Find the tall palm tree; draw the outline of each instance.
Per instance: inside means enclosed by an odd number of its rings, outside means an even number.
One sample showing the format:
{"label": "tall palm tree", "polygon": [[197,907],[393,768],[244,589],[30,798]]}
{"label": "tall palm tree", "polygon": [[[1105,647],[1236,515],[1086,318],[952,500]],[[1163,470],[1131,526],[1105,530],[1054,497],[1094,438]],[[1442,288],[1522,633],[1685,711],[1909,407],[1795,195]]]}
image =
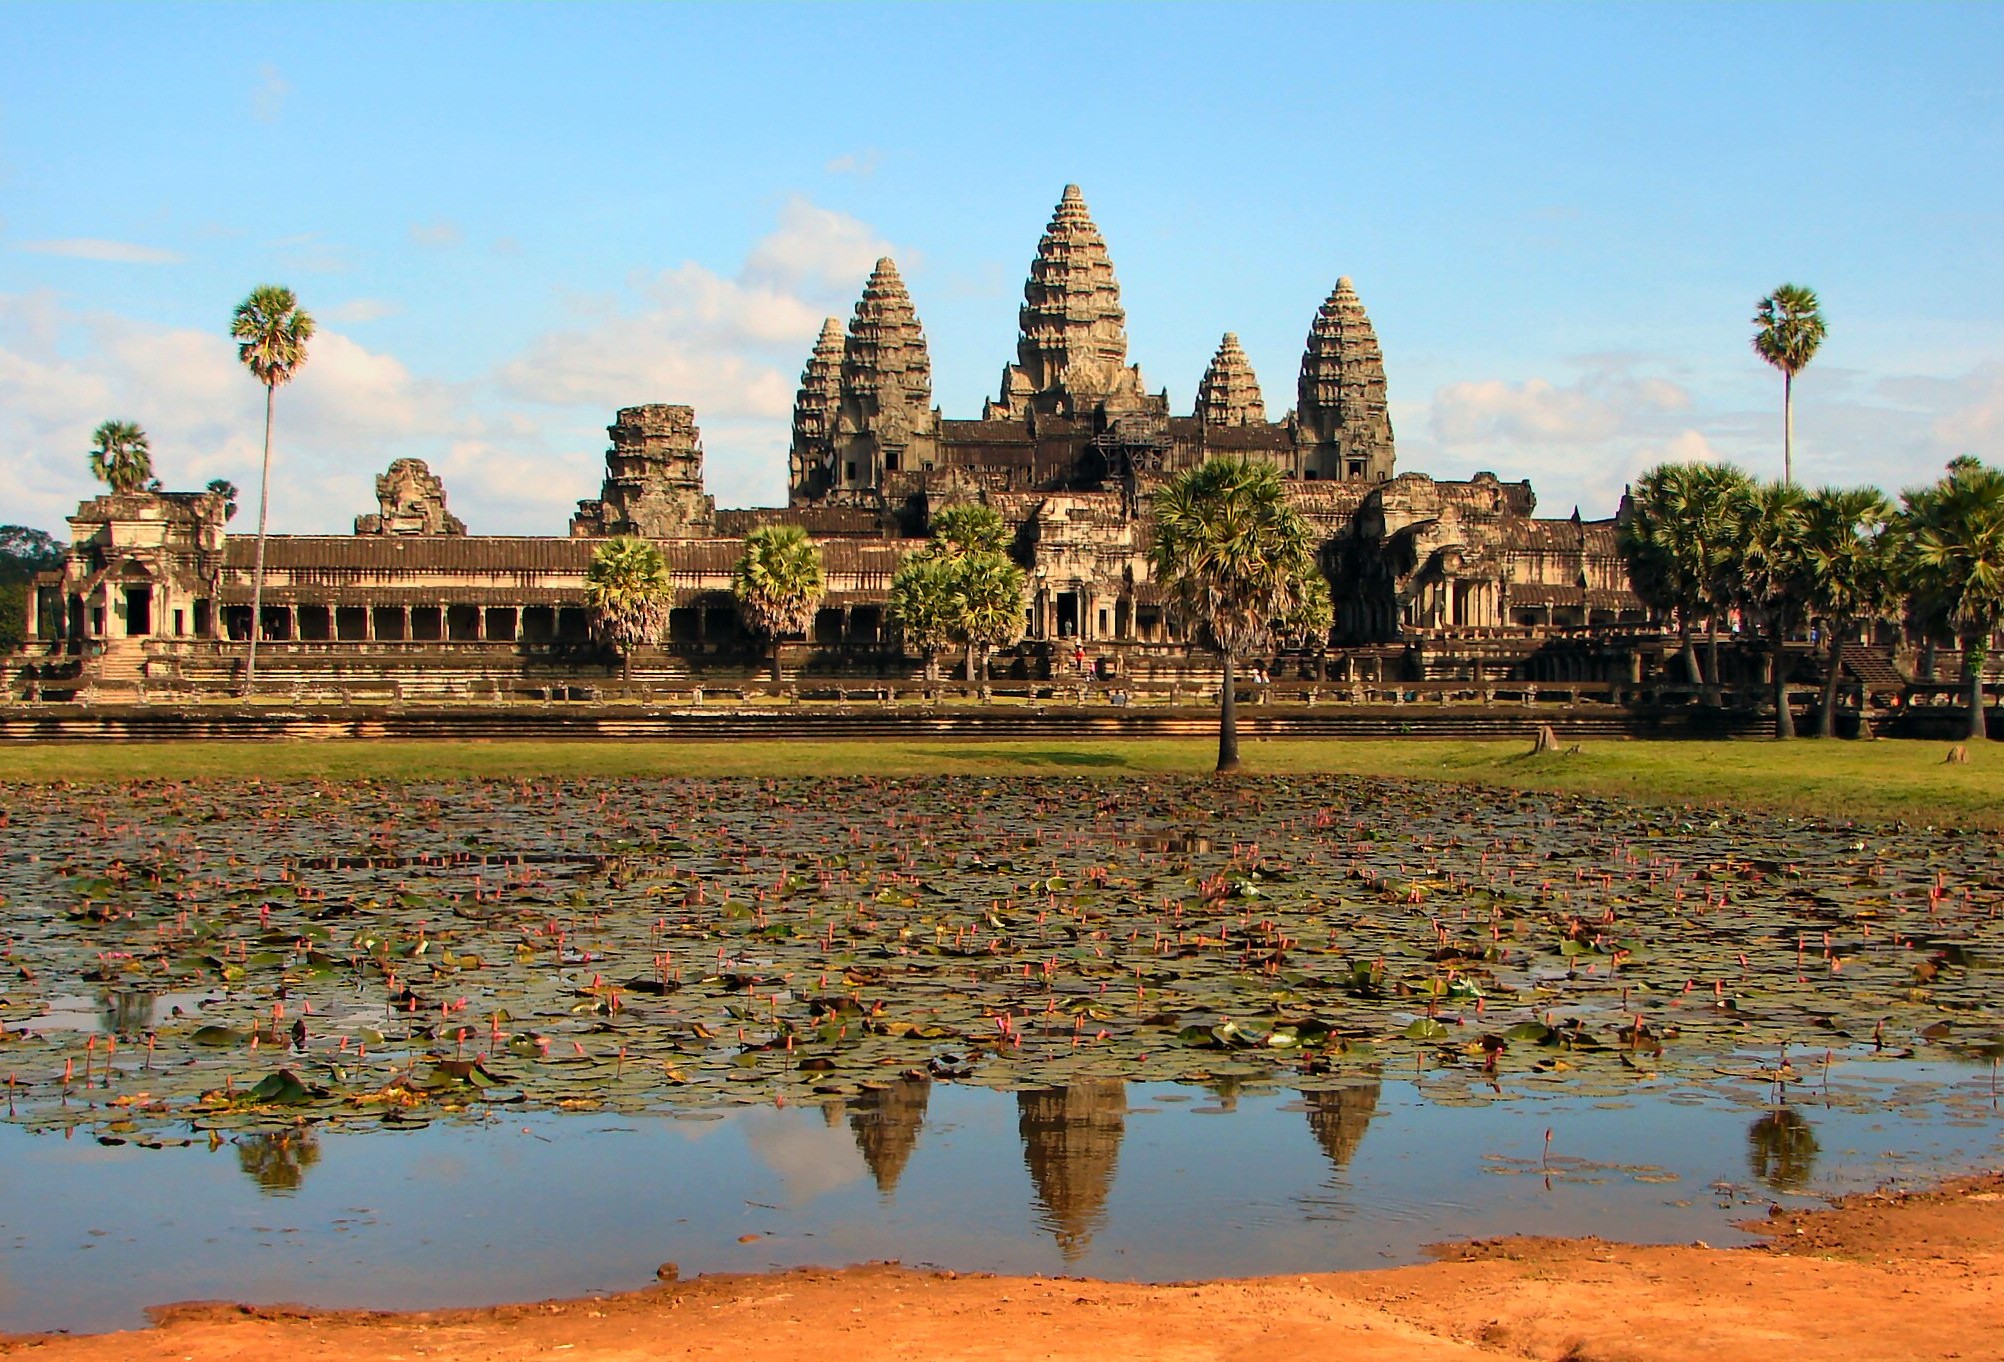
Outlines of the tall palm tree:
{"label": "tall palm tree", "polygon": [[1805,508],[1802,549],[1811,612],[1819,618],[1827,638],[1827,661],[1817,735],[1833,738],[1844,651],[1850,633],[1859,621],[1883,615],[1887,607],[1888,581],[1883,528],[1890,507],[1883,493],[1872,487],[1842,488],[1826,487],[1812,494]]}
{"label": "tall palm tree", "polygon": [[1753,320],[1759,328],[1752,340],[1753,348],[1766,362],[1780,370],[1784,378],[1784,481],[1793,482],[1792,465],[1793,422],[1792,407],[1792,383],[1794,376],[1809,364],[1825,338],[1827,329],[1816,293],[1808,287],[1785,283],[1761,300]]}
{"label": "tall palm tree", "polygon": [[923,551],[907,555],[893,574],[889,591],[888,614],[899,632],[905,648],[923,657],[926,680],[935,679],[937,654],[953,639],[952,627],[956,613],[956,566],[951,560]]}
{"label": "tall palm tree", "polygon": [[1982,674],[1991,639],[2004,621],[2004,473],[1965,455],[1952,462],[1943,478],[1931,486],[1902,493],[1903,506],[1891,525],[1899,584],[1913,595],[1916,612],[1933,627],[1956,633],[1962,641],[1970,712],[1968,736],[1976,741],[1986,737]]}
{"label": "tall palm tree", "polygon": [[1004,551],[1007,541],[1006,525],[997,511],[990,507],[976,503],[960,503],[947,506],[930,517],[930,530],[934,546],[950,557],[982,552],[999,553]]}
{"label": "tall palm tree", "polygon": [[1315,533],[1293,503],[1276,466],[1236,456],[1213,458],[1172,478],[1154,497],[1155,533],[1150,565],[1174,607],[1220,655],[1223,663],[1217,772],[1224,774],[1240,769],[1235,697],[1235,660],[1272,644],[1278,622],[1294,616],[1320,570],[1315,557]]}
{"label": "tall palm tree", "polygon": [[90,474],[107,484],[114,494],[135,492],[144,487],[153,476],[148,438],[140,426],[132,422],[108,419],[93,431],[89,463]]}
{"label": "tall palm tree", "polygon": [[673,591],[667,564],[659,548],[645,539],[619,538],[607,541],[594,554],[587,570],[584,597],[594,636],[620,654],[622,677],[630,677],[632,650],[657,641],[666,627]]}
{"label": "tall palm tree", "polygon": [[[979,551],[964,555],[953,563],[953,617],[950,633],[967,648],[967,682],[986,681],[993,650],[1018,642],[1025,632],[1024,594],[1026,579],[1022,569],[1001,552]],[[979,678],[976,673],[977,653],[980,661]]]}
{"label": "tall palm tree", "polygon": [[742,553],[733,569],[733,592],[743,615],[754,631],[769,637],[771,674],[774,685],[782,683],[781,640],[787,634],[807,634],[826,589],[820,551],[803,528],[791,524],[757,528],[746,537]]}
{"label": "tall palm tree", "polygon": [[1704,617],[1709,631],[1711,684],[1719,684],[1717,623],[1730,602],[1725,566],[1738,533],[1737,500],[1749,485],[1744,474],[1728,464],[1683,463],[1658,465],[1644,473],[1631,490],[1627,515],[1618,526],[1617,543],[1637,592],[1652,608],[1675,615],[1688,680],[1696,685],[1704,680],[1693,641],[1694,622]]}
{"label": "tall palm tree", "polygon": [[245,695],[254,691],[257,647],[262,625],[261,609],[266,546],[274,400],[276,388],[290,381],[306,360],[306,343],[316,330],[312,319],[298,304],[292,291],[279,285],[259,285],[235,309],[229,333],[238,343],[238,359],[266,389],[265,428],[253,586],[253,597],[244,683]]}
{"label": "tall palm tree", "polygon": [[1807,606],[1809,592],[1803,545],[1808,496],[1795,484],[1783,481],[1747,486],[1736,496],[1734,506],[1739,527],[1728,561],[1727,574],[1733,599],[1746,611],[1761,617],[1767,629],[1777,740],[1795,737],[1792,711],[1788,700],[1786,643]]}

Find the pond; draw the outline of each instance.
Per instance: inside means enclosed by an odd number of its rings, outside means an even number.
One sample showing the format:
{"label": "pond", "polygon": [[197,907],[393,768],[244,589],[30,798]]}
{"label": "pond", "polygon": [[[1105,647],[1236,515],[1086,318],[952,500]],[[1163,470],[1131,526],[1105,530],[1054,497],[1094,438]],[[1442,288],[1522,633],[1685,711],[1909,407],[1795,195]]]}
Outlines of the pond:
{"label": "pond", "polygon": [[1721,1240],[1748,1197],[1862,1186],[1905,1169],[1950,1172],[1994,1157],[2004,857],[1994,836],[1326,776],[1243,780],[943,777],[917,780],[185,784],[10,788],[0,878],[0,1064],[7,1090],[5,1328],[128,1324],[144,1302],[203,1294],[378,1305],[433,1304],[635,1286],[666,1258],[691,1271],[888,1257],[973,1268],[1178,1277],[1402,1262],[1442,1235],[1522,1230]]}

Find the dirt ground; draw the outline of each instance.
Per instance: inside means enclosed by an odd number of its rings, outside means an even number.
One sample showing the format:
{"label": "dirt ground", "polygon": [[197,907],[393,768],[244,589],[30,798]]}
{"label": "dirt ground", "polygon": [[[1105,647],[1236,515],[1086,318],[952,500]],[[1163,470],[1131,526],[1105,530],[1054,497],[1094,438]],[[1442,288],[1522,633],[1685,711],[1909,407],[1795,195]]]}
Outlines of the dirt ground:
{"label": "dirt ground", "polygon": [[1636,1247],[1595,1240],[1505,1239],[1449,1246],[1432,1264],[1382,1271],[1160,1285],[918,1272],[891,1265],[696,1279],[615,1298],[414,1314],[328,1312],[206,1304],[163,1307],[148,1330],[88,1337],[22,1337],[0,1340],[0,1356],[83,1362],[203,1359],[567,1359],[571,1362],[613,1362],[669,1356],[751,1362],[819,1355],[901,1359],[1160,1359],[1164,1362],[1325,1357],[1366,1362],[1503,1357],[1575,1362],[1764,1358],[1795,1362],[2004,1358],[2004,1173],[1920,1194],[1854,1196],[1833,1209],[1776,1216],[1761,1226],[1770,1241],[1756,1248]]}

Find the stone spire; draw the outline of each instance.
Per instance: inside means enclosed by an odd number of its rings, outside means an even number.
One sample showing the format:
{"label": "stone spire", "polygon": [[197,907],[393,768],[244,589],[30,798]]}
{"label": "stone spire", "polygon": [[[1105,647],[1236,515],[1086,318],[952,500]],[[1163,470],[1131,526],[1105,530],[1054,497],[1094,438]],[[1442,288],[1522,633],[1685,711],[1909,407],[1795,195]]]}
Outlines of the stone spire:
{"label": "stone spire", "polygon": [[827,485],[833,437],[840,406],[841,368],[844,350],[843,329],[839,318],[827,317],[803,373],[794,408],[792,443],[789,461],[789,489],[795,499],[820,495]]}
{"label": "stone spire", "polygon": [[1024,1157],[1037,1198],[1044,1208],[1043,1223],[1051,1230],[1068,1265],[1083,1257],[1103,1220],[1122,1142],[1126,1110],[1125,1083],[1115,1079],[1087,1079],[1062,1088],[1018,1091],[1019,1130],[1024,1146]]}
{"label": "stone spire", "polygon": [[1108,250],[1077,185],[1067,185],[1038,247],[1025,288],[1025,302],[1019,313],[1018,363],[1005,370],[1000,399],[990,407],[990,416],[1019,416],[1025,409],[1069,415],[1082,414],[1103,404],[1120,410],[1141,405],[1143,394],[1139,370],[1126,365],[1125,316]]}
{"label": "stone spire", "polygon": [[651,538],[705,537],[714,525],[714,500],[704,492],[704,458],[693,408],[685,405],[652,404],[618,410],[615,423],[607,428],[613,444],[605,453],[606,470],[599,500],[581,502],[570,526],[573,537],[640,536]]}
{"label": "stone spire", "polygon": [[1380,347],[1369,319],[1348,277],[1343,277],[1321,307],[1307,340],[1299,382],[1297,420],[1304,474],[1318,477],[1385,481],[1392,476],[1395,452],[1387,405],[1385,369]]}
{"label": "stone spire", "polygon": [[1266,410],[1256,377],[1235,333],[1226,333],[1198,388],[1195,415],[1208,425],[1237,426],[1266,423]]}
{"label": "stone spire", "polygon": [[851,319],[840,364],[840,398],[836,424],[837,463],[835,485],[844,489],[881,488],[883,473],[900,471],[908,446],[933,436],[929,356],[926,341],[908,293],[892,259],[879,258]]}

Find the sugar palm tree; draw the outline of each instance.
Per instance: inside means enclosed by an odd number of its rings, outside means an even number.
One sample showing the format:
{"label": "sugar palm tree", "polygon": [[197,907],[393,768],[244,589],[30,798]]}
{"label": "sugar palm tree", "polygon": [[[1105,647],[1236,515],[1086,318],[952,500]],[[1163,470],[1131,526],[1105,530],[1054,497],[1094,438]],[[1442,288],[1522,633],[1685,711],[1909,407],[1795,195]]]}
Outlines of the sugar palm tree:
{"label": "sugar palm tree", "polygon": [[92,476],[102,481],[116,494],[138,491],[153,478],[148,438],[140,426],[132,422],[108,419],[93,431],[88,470]]}
{"label": "sugar palm tree", "polygon": [[1784,481],[1793,482],[1792,465],[1793,422],[1792,405],[1792,384],[1794,376],[1807,366],[1825,338],[1827,329],[1815,291],[1796,284],[1783,284],[1761,300],[1753,320],[1759,328],[1752,341],[1754,350],[1784,376]]}
{"label": "sugar palm tree", "polygon": [[889,592],[888,614],[899,632],[905,648],[923,658],[925,678],[935,679],[937,654],[953,639],[952,628],[956,611],[956,566],[948,559],[923,551],[907,555],[893,574]]}
{"label": "sugar palm tree", "polygon": [[[968,554],[953,562],[953,615],[950,633],[967,648],[967,682],[986,681],[993,651],[1021,640],[1026,626],[1024,607],[1025,575],[1020,567],[1000,552],[981,551]],[[976,672],[977,653],[980,664],[979,678]]]}
{"label": "sugar palm tree", "polygon": [[621,538],[609,540],[595,552],[587,570],[584,598],[594,636],[620,654],[622,677],[630,677],[633,649],[658,641],[666,625],[672,598],[672,584],[666,562],[659,548],[645,539]]}
{"label": "sugar palm tree", "polygon": [[1872,487],[1844,488],[1826,487],[1812,494],[1805,508],[1802,549],[1811,612],[1820,619],[1827,638],[1827,661],[1818,726],[1819,737],[1833,737],[1845,646],[1850,633],[1859,621],[1879,616],[1886,611],[1888,581],[1882,531],[1890,507],[1883,493]]}
{"label": "sugar palm tree", "polygon": [[1637,592],[1650,607],[1675,616],[1688,680],[1696,685],[1704,679],[1693,642],[1693,623],[1702,616],[1708,625],[1712,685],[1718,684],[1717,622],[1728,603],[1724,569],[1737,533],[1736,499],[1748,485],[1744,474],[1728,465],[1686,463],[1659,465],[1647,471],[1632,487],[1627,514],[1618,527],[1617,543]]}
{"label": "sugar palm tree", "polygon": [[1912,594],[1916,613],[1931,626],[1960,635],[1970,710],[1968,736],[1976,741],[1986,737],[1982,674],[1991,638],[2004,622],[2004,473],[1967,456],[1953,460],[1943,478],[1931,486],[1902,493],[1903,506],[1891,525],[1898,583]]}
{"label": "sugar palm tree", "polygon": [[1792,711],[1788,700],[1786,643],[1807,607],[1809,591],[1803,546],[1808,495],[1793,483],[1782,481],[1746,486],[1734,499],[1734,513],[1739,526],[1728,559],[1727,575],[1734,602],[1763,620],[1768,636],[1777,739],[1795,737]]}
{"label": "sugar palm tree", "polygon": [[759,527],[746,537],[742,554],[733,568],[733,592],[743,616],[754,631],[769,638],[771,647],[771,674],[774,685],[782,683],[781,640],[786,635],[807,633],[826,591],[820,551],[802,527],[792,525]]}
{"label": "sugar palm tree", "polygon": [[312,319],[298,304],[292,291],[281,286],[259,285],[234,310],[230,333],[238,343],[239,360],[266,389],[265,426],[251,616],[244,683],[246,695],[254,690],[257,646],[262,626],[261,612],[267,529],[274,401],[276,388],[290,381],[306,360],[306,343],[316,330]]}
{"label": "sugar palm tree", "polygon": [[1213,459],[1173,477],[1154,497],[1155,533],[1150,559],[1153,572],[1179,615],[1222,657],[1218,773],[1239,770],[1234,668],[1237,659],[1273,645],[1278,622],[1294,616],[1320,570],[1315,558],[1315,534],[1292,501],[1276,466],[1230,455]]}
{"label": "sugar palm tree", "polygon": [[1001,516],[993,508],[977,503],[962,503],[947,506],[931,517],[930,529],[934,548],[950,556],[982,552],[1001,553],[1006,548],[1007,532]]}

